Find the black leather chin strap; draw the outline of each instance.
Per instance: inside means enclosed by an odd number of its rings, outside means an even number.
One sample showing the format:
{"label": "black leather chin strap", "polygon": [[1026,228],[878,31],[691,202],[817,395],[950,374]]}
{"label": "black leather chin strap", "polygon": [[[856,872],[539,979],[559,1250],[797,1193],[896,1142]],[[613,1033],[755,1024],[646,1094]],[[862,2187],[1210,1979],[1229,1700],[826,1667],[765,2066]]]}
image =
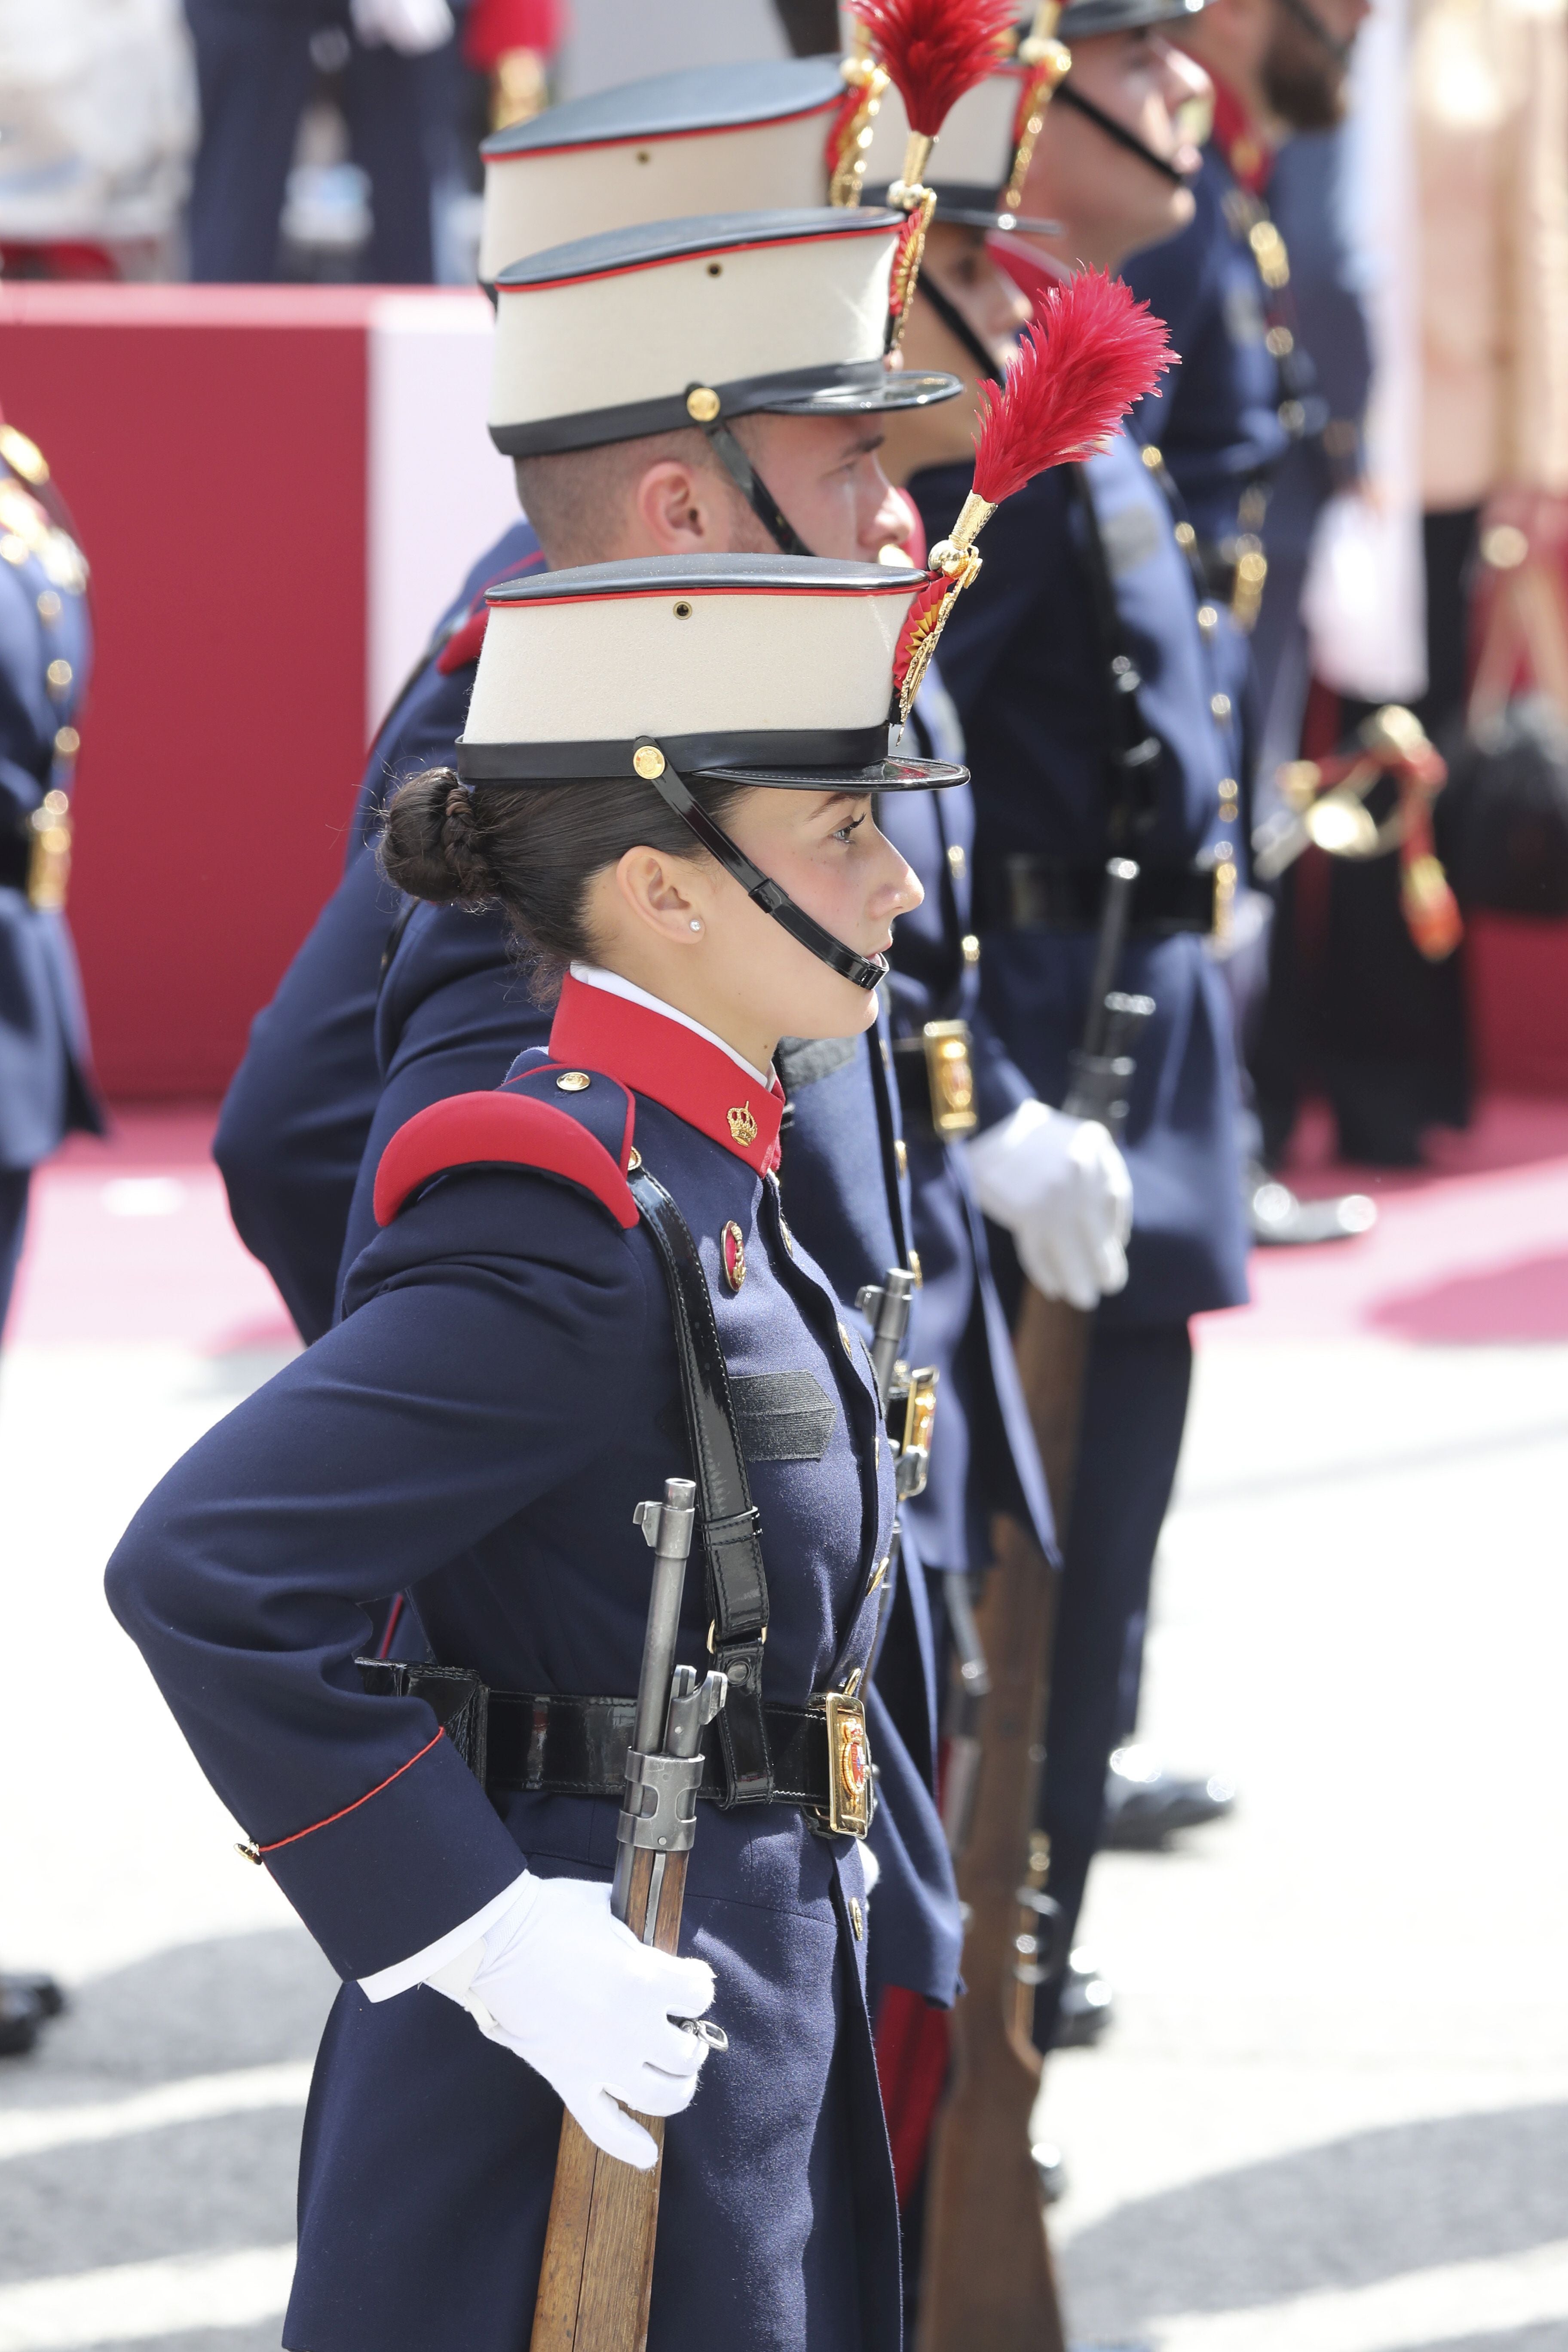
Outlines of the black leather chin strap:
{"label": "black leather chin strap", "polygon": [[1053,103],[1068,105],[1094,124],[1110,140],[1132,154],[1170,184],[1185,188],[1190,183],[1190,175],[1147,146],[1136,134],[1074,88],[1069,76],[1057,86]]}
{"label": "black leather chin strap", "polygon": [[717,418],[701,424],[700,428],[728,474],[783,552],[809,557],[815,552],[802,541],[752,464],[729,425]]}
{"label": "black leather chin strap", "polygon": [[[880,955],[868,959],[847,948],[794,903],[781,887],[765,876],[701,807],[683,780],[667,762],[659,774],[648,779],[668,806],[679,815],[701,844],[762,909],[771,915],[795,939],[835,971],[869,992],[888,973],[887,959]],[[653,749],[652,739],[643,739]]]}
{"label": "black leather chin strap", "polygon": [[916,297],[926,301],[943,326],[974,362],[981,381],[999,381],[1003,371],[1000,363],[951,298],[931,279],[929,270],[923,270],[916,283]]}

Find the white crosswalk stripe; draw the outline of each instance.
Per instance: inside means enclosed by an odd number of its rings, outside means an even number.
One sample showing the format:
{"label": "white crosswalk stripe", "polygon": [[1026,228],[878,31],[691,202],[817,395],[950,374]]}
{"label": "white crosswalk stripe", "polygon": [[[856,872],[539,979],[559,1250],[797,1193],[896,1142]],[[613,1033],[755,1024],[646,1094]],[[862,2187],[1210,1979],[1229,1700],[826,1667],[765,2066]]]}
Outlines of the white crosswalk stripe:
{"label": "white crosswalk stripe", "polygon": [[1473,2260],[1404,2273],[1357,2288],[1320,2290],[1280,2303],[1221,2313],[1180,2315],[1158,2321],[1152,2331],[1159,2352],[1396,2352],[1568,2320],[1568,2239],[1516,2255]]}
{"label": "white crosswalk stripe", "polygon": [[281,2315],[286,2306],[296,2252],[291,2244],[213,2254],[180,2256],[0,2286],[0,2352],[83,2352],[91,2346],[141,2342],[184,2330],[246,2326]]}
{"label": "white crosswalk stripe", "polygon": [[65,2147],[105,2141],[164,2127],[265,2109],[304,2106],[312,2071],[309,2063],[292,2062],[179,2079],[111,2101],[0,2112],[0,2162]]}

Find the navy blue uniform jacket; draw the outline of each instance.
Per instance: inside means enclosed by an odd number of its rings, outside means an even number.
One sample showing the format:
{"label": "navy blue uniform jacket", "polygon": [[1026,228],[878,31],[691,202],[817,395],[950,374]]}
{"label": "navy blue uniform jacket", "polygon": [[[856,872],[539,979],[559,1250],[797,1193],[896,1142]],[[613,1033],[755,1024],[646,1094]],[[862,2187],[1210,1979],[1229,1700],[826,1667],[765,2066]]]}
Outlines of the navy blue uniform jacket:
{"label": "navy blue uniform jacket", "polygon": [[[991,1562],[988,1517],[1005,1512],[1028,1526],[1047,1557],[1054,1556],[1053,1517],[962,1145],[940,1139],[933,1128],[923,1067],[900,1060],[915,1243],[922,1274],[913,1340],[921,1360],[940,1370],[937,1429],[926,1493],[904,1507],[927,1570],[978,1572]],[[879,802],[879,823],[922,880],[925,900],[896,923],[888,992],[894,1037],[915,1039],[928,1022],[963,1020],[969,1024],[978,1127],[983,1130],[1005,1118],[1033,1092],[982,1009],[972,904],[974,805],[969,786],[939,793],[887,794]],[[911,716],[921,753],[962,763],[966,753],[957,717],[934,667],[927,674]]]}
{"label": "navy blue uniform jacket", "polygon": [[[1094,933],[997,923],[1005,856],[1023,852],[1082,868],[1106,860],[1110,728],[1106,667],[1082,547],[1082,524],[1060,469],[1044,475],[1003,505],[986,528],[982,572],[955,602],[942,640],[942,677],[963,722],[975,798],[983,1004],[1017,1065],[1043,1100],[1060,1104],[1067,1089],[1068,1055],[1083,1034]],[[1117,975],[1120,987],[1151,994],[1158,1011],[1141,1038],[1125,1147],[1135,1194],[1129,1285],[1098,1310],[1108,1324],[1165,1325],[1247,1297],[1236,1128],[1237,1075],[1226,992],[1199,936],[1131,939]],[[1217,854],[1221,777],[1237,773],[1235,697],[1216,715],[1213,699],[1230,679],[1226,633],[1201,629],[1192,577],[1174,540],[1169,505],[1124,434],[1086,467],[1107,551],[1122,642],[1142,677],[1142,717],[1161,741],[1152,823],[1131,847],[1145,866],[1186,868]],[[910,486],[932,541],[947,530],[968,487],[967,468],[943,467],[917,476]]]}
{"label": "navy blue uniform jacket", "polygon": [[0,868],[0,1171],[26,1171],[38,1164],[72,1129],[101,1131],[103,1122],[90,1080],[85,1024],[74,955],[64,915],[29,907],[25,886],[31,817],[50,789],[69,790],[74,761],[73,719],[79,714],[91,661],[91,634],[85,593],[85,568],[72,540],[17,472],[0,457],[0,831],[5,845]]}
{"label": "navy blue uniform jacket", "polygon": [[1194,186],[1194,217],[1178,236],[1131,257],[1120,274],[1169,326],[1172,346],[1182,361],[1134,410],[1132,429],[1141,443],[1159,445],[1180,488],[1189,515],[1202,540],[1215,543],[1236,536],[1241,496],[1253,481],[1271,478],[1292,447],[1293,433],[1280,413],[1285,397],[1279,361],[1268,349],[1267,292],[1246,236],[1231,226],[1225,208],[1239,186],[1216,141],[1208,142]]}
{"label": "navy blue uniform jacket", "polygon": [[[766,1696],[797,1705],[868,1662],[892,1518],[892,1474],[866,1354],[805,1249],[787,1241],[767,1163],[781,1106],[749,1090],[757,1139],[742,1151],[725,1124],[746,1083],[731,1058],[671,1023],[595,991],[578,990],[572,1065],[597,1069],[586,1091],[560,1093],[548,1053],[536,1053],[500,1095],[442,1108],[400,1156],[385,1227],[356,1265],[342,1323],[215,1428],[153,1491],[110,1564],[109,1592],[213,1783],[344,1979],[320,2054],[304,2133],[299,2266],[283,2340],[292,2352],[513,2352],[527,2340],[553,2173],[560,2105],[542,2081],[427,1988],[372,2006],[353,1981],[425,1948],[506,1888],[519,1869],[606,1878],[615,1856],[616,1801],[534,1795],[488,1801],[422,1703],[365,1696],[353,1661],[366,1641],[368,1604],[410,1586],[437,1655],[511,1690],[628,1694],[636,1690],[650,1574],[633,1507],[689,1467],[665,1287],[623,1177],[632,1144],[677,1199],[699,1244],[742,1417],[771,1589]],[[735,2344],[754,2352],[898,2352],[897,2217],[863,1995],[859,1848],[816,1831],[793,1807],[701,1808],[681,1946],[713,1965],[729,2053],[710,2062],[693,2107],[668,2125],[649,2343],[654,2352]],[[682,1618],[682,1657],[702,1658],[708,1613],[694,1566]],[[721,1229],[741,1225],[748,1271],[738,1293],[721,1276]],[[560,1176],[563,1134],[593,1161],[579,1181]],[[769,1401],[789,1374],[794,1416]],[[821,1405],[799,1415],[802,1381]]]}

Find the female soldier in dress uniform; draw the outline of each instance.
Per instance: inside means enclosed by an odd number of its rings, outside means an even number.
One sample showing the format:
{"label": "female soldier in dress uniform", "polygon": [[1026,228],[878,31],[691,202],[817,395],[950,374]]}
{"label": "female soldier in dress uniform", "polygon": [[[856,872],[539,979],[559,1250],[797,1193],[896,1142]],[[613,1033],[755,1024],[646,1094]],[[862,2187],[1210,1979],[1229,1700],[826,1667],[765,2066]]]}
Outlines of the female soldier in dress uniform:
{"label": "female soldier in dress uniform", "polygon": [[[962,768],[887,758],[886,712],[918,576],[875,566],[758,556],[626,562],[512,583],[496,592],[458,768],[414,779],[392,803],[384,854],[390,877],[421,897],[504,905],[528,958],[560,984],[551,1043],[523,1054],[499,1091],[434,1103],[395,1136],[382,1161],[378,1234],[353,1270],[344,1321],[207,1435],[154,1492],[111,1561],[108,1588],[214,1784],[345,1980],[325,2035],[305,2125],[298,2273],[283,2339],[296,2352],[517,2352],[534,2306],[563,2101],[601,2148],[642,2165],[653,2145],[617,2103],[668,2117],[649,2345],[898,2348],[898,2228],[863,1993],[864,1884],[857,1839],[829,1828],[824,1696],[852,1691],[869,1667],[892,1517],[892,1467],[867,1355],[782,1217],[773,1174],[782,1097],[770,1066],[778,1037],[853,1035],[869,1024],[894,919],[921,887],[871,819],[870,793],[963,780]],[[689,1577],[679,1654],[730,1675],[688,1882],[682,1958],[639,1945],[608,1911],[621,1768],[593,1735],[603,1700],[635,1691],[649,1585],[634,1507],[690,1464],[669,1297],[646,1210],[654,1176],[695,1238],[757,1508],[703,1528],[709,1578]],[[356,1667],[371,1603],[408,1586],[439,1661],[474,1673],[523,1738],[492,1742],[483,1788],[422,1698],[371,1694]],[[670,2022],[711,2011],[730,2041],[697,2084],[705,2045]]]}

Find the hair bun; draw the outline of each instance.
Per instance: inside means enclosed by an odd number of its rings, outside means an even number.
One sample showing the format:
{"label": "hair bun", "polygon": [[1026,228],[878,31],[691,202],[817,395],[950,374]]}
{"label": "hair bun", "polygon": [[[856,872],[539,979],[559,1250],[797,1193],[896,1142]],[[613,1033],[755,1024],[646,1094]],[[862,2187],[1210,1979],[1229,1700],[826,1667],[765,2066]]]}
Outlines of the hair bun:
{"label": "hair bun", "polygon": [[399,786],[388,803],[379,846],[380,863],[390,882],[411,896],[437,903],[483,903],[497,896],[496,881],[485,846],[482,824],[473,795],[450,770],[439,769],[416,774]]}

